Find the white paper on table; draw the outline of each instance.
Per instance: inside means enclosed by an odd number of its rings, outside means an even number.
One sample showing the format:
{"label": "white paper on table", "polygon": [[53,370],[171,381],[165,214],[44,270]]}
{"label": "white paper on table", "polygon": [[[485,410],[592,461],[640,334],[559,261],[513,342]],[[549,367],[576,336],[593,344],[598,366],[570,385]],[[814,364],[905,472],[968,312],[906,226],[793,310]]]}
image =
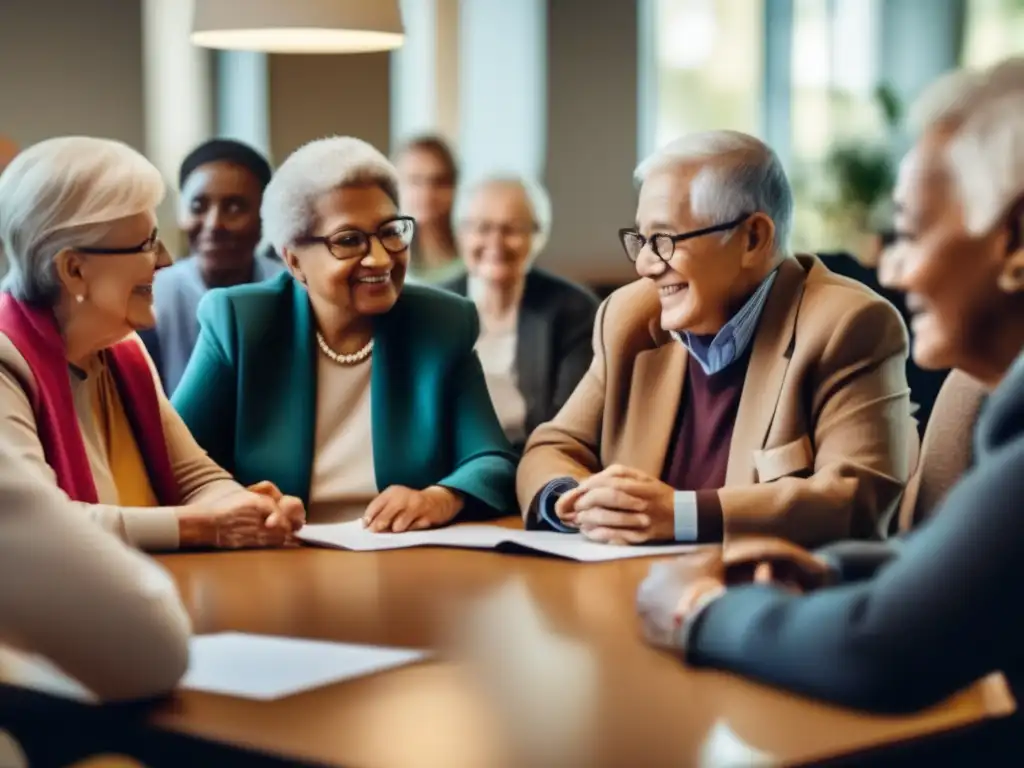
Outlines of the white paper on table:
{"label": "white paper on table", "polygon": [[687,553],[696,550],[696,545],[680,544],[649,546],[620,546],[591,542],[580,534],[569,534],[547,531],[529,531],[509,529],[491,525],[460,525],[430,530],[401,533],[375,533],[365,530],[360,520],[343,523],[305,525],[297,535],[304,542],[356,551],[375,551],[428,546],[438,546],[520,552],[524,549],[583,562],[596,562]]}
{"label": "white paper on table", "polygon": [[185,689],[258,700],[272,700],[343,681],[365,676],[423,660],[429,655],[426,651],[350,644],[230,632],[193,637],[191,641],[189,669],[180,686]]}

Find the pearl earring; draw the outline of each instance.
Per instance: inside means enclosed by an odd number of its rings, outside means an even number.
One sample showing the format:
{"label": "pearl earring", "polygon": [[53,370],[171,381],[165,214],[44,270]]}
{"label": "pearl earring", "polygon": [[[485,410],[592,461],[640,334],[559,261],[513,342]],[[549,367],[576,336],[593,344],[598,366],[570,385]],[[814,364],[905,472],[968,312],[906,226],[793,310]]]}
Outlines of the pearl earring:
{"label": "pearl earring", "polygon": [[75,295],[75,298],[76,302],[80,304],[84,302],[85,298],[84,295]]}

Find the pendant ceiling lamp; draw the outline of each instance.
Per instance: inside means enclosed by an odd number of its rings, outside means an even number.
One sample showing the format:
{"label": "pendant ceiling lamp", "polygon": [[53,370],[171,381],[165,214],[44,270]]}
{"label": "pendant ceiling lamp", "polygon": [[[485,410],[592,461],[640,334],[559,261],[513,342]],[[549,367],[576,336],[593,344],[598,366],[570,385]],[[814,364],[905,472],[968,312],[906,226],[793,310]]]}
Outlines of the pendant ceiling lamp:
{"label": "pendant ceiling lamp", "polygon": [[195,0],[191,40],[196,46],[219,49],[257,51],[271,53],[353,53],[391,50],[402,46],[404,34],[397,0]]}

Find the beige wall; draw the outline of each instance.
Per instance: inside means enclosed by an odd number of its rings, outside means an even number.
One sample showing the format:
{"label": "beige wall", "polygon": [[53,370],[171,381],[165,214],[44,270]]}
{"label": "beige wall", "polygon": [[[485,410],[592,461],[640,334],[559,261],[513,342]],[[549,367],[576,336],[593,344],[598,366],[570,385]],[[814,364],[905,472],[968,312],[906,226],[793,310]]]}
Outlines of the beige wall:
{"label": "beige wall", "polygon": [[273,158],[278,165],[295,149],[308,141],[330,135],[352,135],[367,141],[386,153],[390,150],[390,61],[387,52],[338,56],[314,55],[273,55],[269,57],[270,133]]}
{"label": "beige wall", "polygon": [[144,144],[144,122],[141,5],[138,0],[0,0],[0,133],[8,135],[24,146],[57,135],[80,134],[119,139],[141,150]]}
{"label": "beige wall", "polygon": [[631,225],[635,217],[636,196],[630,179],[638,159],[638,23],[637,0],[619,0],[596,3],[591,0],[550,0],[548,7],[548,116],[546,182],[553,202],[553,233],[540,264],[567,276],[587,283],[622,282],[637,277],[618,244],[617,229]]}

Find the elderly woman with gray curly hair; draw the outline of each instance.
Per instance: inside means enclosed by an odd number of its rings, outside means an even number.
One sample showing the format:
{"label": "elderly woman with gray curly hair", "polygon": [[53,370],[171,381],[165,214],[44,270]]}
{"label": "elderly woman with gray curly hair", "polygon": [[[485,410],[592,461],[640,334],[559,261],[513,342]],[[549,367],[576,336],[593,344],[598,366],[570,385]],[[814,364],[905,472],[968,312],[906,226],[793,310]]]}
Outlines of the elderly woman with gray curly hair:
{"label": "elderly woman with gray curly hair", "polygon": [[17,474],[58,488],[103,527],[140,549],[159,550],[192,547],[274,546],[285,543],[305,519],[299,500],[284,496],[268,482],[247,491],[204,454],[163,393],[153,365],[135,332],[154,325],[152,288],[155,272],[171,262],[157,234],[155,210],[165,192],[159,171],[135,150],[115,141],[70,136],[41,142],[19,154],[0,176],[0,247],[8,267],[0,298],[0,441],[19,464]]}
{"label": "elderly woman with gray curly hair", "polygon": [[313,141],[293,153],[278,170],[265,191],[261,211],[264,235],[284,258],[289,272],[265,283],[211,291],[199,306],[200,339],[172,401],[207,452],[243,482],[267,478],[308,504],[310,521],[362,520],[371,530],[399,532],[442,525],[459,516],[510,514],[514,509],[515,456],[496,416],[474,346],[480,325],[472,303],[431,287],[404,285],[416,221],[399,213],[396,170],[380,152],[356,138],[336,137]]}

